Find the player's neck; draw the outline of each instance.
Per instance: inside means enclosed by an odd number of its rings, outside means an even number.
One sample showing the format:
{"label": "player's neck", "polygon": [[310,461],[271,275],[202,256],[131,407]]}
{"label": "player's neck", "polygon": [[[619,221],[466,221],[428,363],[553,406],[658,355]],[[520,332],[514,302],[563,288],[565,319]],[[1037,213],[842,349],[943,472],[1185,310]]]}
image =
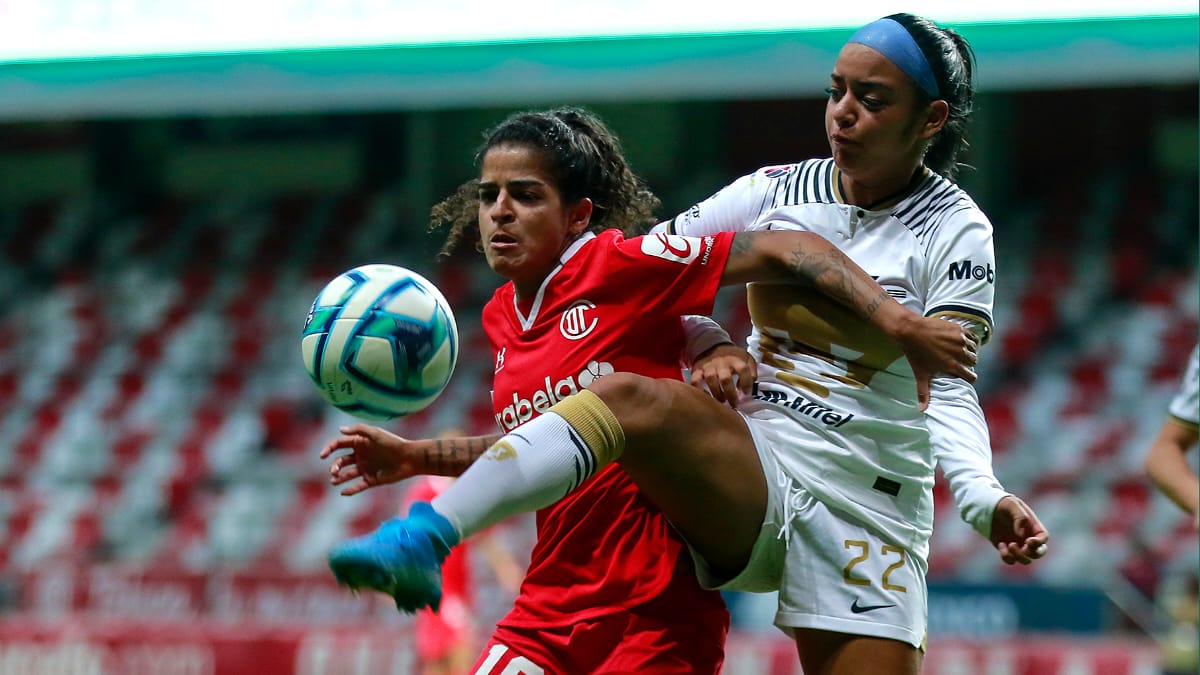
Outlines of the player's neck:
{"label": "player's neck", "polygon": [[842,174],[838,176],[842,193],[849,204],[869,210],[877,210],[891,206],[899,202],[913,192],[919,185],[924,175],[924,169],[923,165],[918,165],[905,179],[884,181],[876,184],[867,184],[856,181]]}
{"label": "player's neck", "polygon": [[521,313],[527,316],[532,310],[535,303],[536,294],[525,295],[518,292],[516,295],[515,300],[516,306]]}

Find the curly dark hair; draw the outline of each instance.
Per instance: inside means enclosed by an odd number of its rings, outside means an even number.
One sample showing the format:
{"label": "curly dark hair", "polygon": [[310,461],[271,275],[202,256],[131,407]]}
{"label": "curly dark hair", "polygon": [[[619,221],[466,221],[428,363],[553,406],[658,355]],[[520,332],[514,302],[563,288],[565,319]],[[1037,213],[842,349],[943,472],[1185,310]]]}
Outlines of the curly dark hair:
{"label": "curly dark hair", "polygon": [[[526,146],[540,150],[546,158],[549,172],[566,204],[573,204],[586,197],[594,203],[588,230],[595,231],[612,228],[620,229],[628,236],[642,233],[656,222],[655,214],[661,203],[632,170],[622,152],[618,138],[595,114],[579,107],[563,107],[544,111],[526,111],[514,113],[485,134],[485,140],[476,153],[475,162],[479,167],[488,150],[499,145]],[[473,179],[459,186],[455,192],[432,208],[430,230],[438,230],[448,225],[449,231],[438,257],[448,256],[465,242],[479,247],[478,214],[478,179]]]}
{"label": "curly dark hair", "polygon": [[961,165],[957,158],[968,146],[966,132],[973,109],[974,90],[973,79],[975,60],[973,49],[961,35],[951,29],[940,27],[930,20],[907,13],[898,13],[884,18],[895,20],[911,35],[930,65],[937,83],[940,96],[949,106],[948,119],[929,147],[924,162],[928,168],[948,178],[953,178]]}

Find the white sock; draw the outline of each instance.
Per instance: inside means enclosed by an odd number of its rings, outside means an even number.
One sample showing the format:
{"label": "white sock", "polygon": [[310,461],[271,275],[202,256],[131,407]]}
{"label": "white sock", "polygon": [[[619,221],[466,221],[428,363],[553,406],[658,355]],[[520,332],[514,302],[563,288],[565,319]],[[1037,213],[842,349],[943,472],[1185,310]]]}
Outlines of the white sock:
{"label": "white sock", "polygon": [[546,507],[560,500],[609,463],[618,457],[624,445],[624,435],[615,417],[599,397],[586,390],[558,403],[542,415],[504,436],[431,503],[435,511],[450,521],[463,539],[489,526],[516,515]]}

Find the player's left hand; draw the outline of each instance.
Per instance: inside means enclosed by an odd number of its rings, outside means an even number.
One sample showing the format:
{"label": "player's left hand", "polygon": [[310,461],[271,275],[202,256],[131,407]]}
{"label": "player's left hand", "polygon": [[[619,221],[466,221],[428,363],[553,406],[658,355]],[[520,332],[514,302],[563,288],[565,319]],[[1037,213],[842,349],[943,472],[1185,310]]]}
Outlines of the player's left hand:
{"label": "player's left hand", "polygon": [[691,368],[690,385],[707,390],[716,400],[726,403],[735,409],[740,398],[752,394],[757,377],[757,364],[753,358],[745,349],[729,343],[723,343],[713,347],[696,358]]}
{"label": "player's left hand", "polygon": [[1036,514],[1024,501],[1013,495],[1008,495],[1001,499],[994,510],[991,527],[990,540],[999,553],[1002,561],[1006,564],[1018,564],[1026,565],[1045,556],[1048,550],[1049,533]]}

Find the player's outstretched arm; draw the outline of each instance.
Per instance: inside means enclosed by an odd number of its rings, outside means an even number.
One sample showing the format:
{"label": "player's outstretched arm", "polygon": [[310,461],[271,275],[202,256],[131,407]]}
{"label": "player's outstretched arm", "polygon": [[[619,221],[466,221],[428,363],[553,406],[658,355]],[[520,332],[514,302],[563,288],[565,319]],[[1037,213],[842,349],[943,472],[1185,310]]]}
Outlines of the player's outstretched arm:
{"label": "player's outstretched arm", "polygon": [[900,346],[908,359],[916,377],[920,408],[924,409],[928,403],[931,378],[938,374],[948,374],[974,383],[978,344],[976,336],[961,326],[944,320],[923,317],[905,308],[892,298],[861,268],[829,241],[814,233],[791,230],[740,232],[735,236],[722,278],[723,286],[760,281],[790,281],[810,284],[881,330]]}
{"label": "player's outstretched arm", "polygon": [[[330,468],[331,484],[346,485],[340,493],[350,496],[380,485],[395,483],[410,477],[423,474],[458,476],[498,439],[498,435],[487,436],[409,440],[373,425],[357,424],[340,428],[340,435],[330,441],[320,452],[321,459],[333,458]],[[349,451],[342,454],[335,454],[342,450]]]}
{"label": "player's outstretched arm", "polygon": [[1187,461],[1187,453],[1196,446],[1200,433],[1195,429],[1170,419],[1164,421],[1157,436],[1148,450],[1144,464],[1145,473],[1149,480],[1166,496],[1196,519],[1200,514],[1200,483],[1196,474]]}

